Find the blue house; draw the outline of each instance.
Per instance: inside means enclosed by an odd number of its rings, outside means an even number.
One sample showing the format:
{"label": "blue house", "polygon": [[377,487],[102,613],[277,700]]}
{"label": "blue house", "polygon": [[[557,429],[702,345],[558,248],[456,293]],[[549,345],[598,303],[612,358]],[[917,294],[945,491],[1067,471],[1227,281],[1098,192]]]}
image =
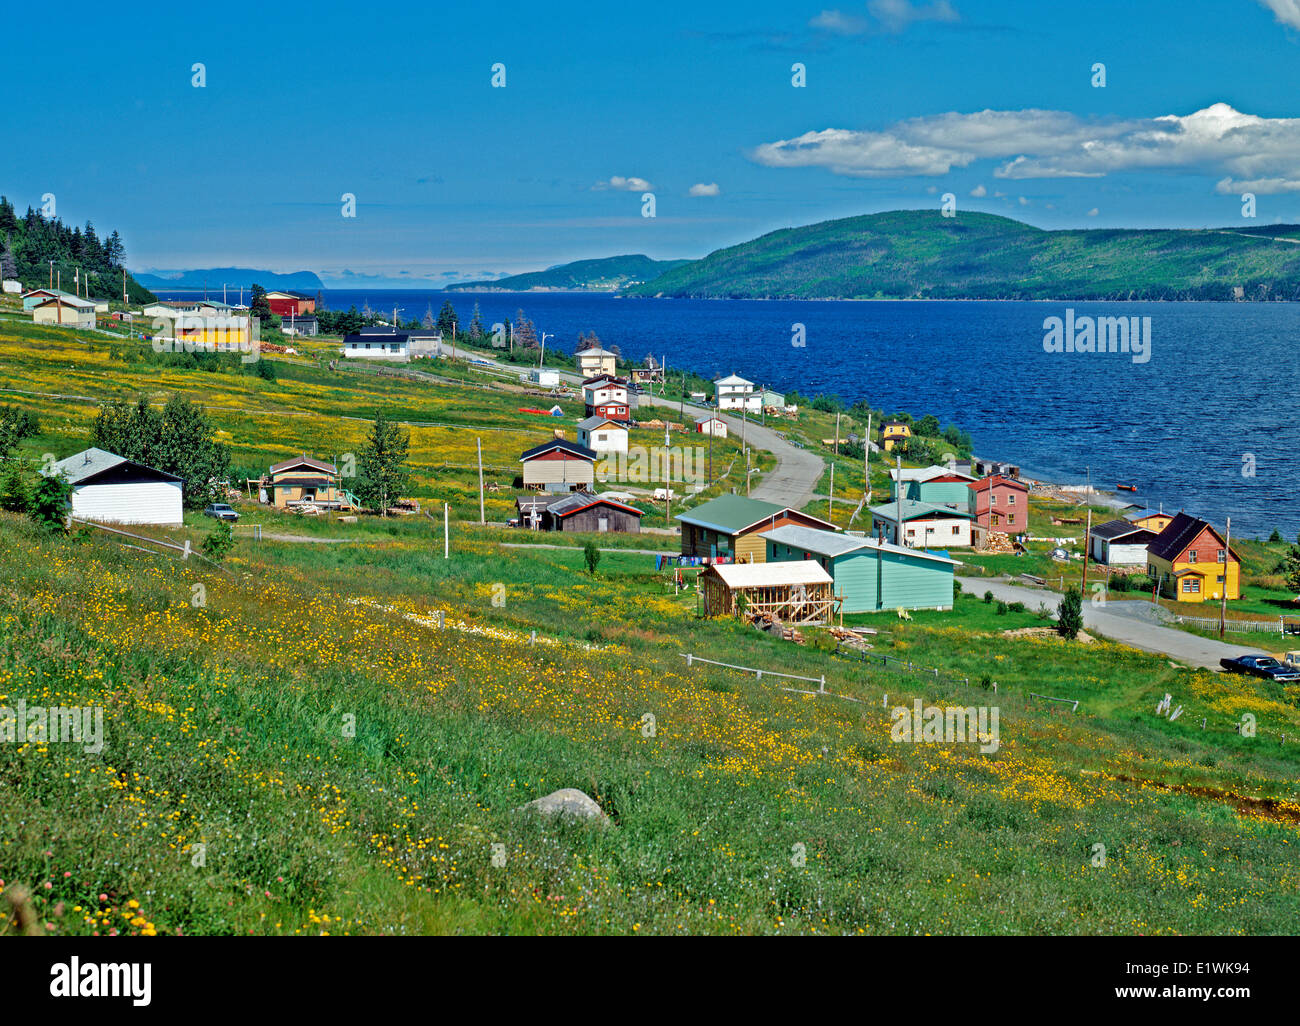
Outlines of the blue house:
{"label": "blue house", "polygon": [[831,574],[835,597],[841,600],[841,613],[856,613],[899,609],[951,609],[954,599],[954,569],[959,561],[931,552],[899,546],[883,541],[787,524],[764,532],[768,562],[814,560]]}

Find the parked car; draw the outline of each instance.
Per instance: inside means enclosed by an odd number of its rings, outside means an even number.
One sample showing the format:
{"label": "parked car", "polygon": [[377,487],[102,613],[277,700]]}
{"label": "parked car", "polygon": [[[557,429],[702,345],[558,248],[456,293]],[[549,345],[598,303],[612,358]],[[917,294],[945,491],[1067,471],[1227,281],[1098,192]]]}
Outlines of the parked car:
{"label": "parked car", "polygon": [[240,514],[227,504],[221,503],[214,503],[205,508],[203,512],[205,516],[212,517],[219,520],[232,522],[236,521],[240,518]]}
{"label": "parked car", "polygon": [[1220,659],[1220,664],[1226,671],[1255,676],[1281,682],[1289,682],[1300,681],[1300,670],[1282,663],[1269,655],[1245,655],[1237,657]]}

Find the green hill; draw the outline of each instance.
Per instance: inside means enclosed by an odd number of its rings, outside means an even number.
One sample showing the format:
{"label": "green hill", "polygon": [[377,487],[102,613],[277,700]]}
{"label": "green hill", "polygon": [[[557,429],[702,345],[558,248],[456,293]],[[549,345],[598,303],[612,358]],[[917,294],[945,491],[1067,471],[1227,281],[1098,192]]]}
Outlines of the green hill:
{"label": "green hill", "polygon": [[890,299],[1230,300],[1239,286],[1245,299],[1300,299],[1300,226],[1181,230],[1144,229],[1045,230],[1001,216],[968,212],[946,219],[938,211],[914,210],[866,215],[780,230],[666,271],[659,279],[628,289],[631,295],[717,298]]}
{"label": "green hill", "polygon": [[665,272],[689,262],[685,260],[658,261],[640,254],[577,261],[552,267],[542,271],[514,275],[495,280],[464,283],[448,286],[446,291],[495,291],[572,290],[610,291],[653,281]]}

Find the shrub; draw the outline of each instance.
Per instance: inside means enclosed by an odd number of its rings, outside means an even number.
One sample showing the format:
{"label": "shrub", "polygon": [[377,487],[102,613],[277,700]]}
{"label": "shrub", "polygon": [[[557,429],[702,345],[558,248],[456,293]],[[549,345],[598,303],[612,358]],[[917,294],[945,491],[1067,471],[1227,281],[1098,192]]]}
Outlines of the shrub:
{"label": "shrub", "polygon": [[994,600],[993,592],[986,590],[983,596],[983,601],[986,603],[990,603]]}
{"label": "shrub", "polygon": [[1005,615],[1008,610],[1008,604],[1004,601],[999,600],[996,605],[996,615]]}
{"label": "shrub", "polygon": [[61,475],[41,476],[31,493],[27,510],[29,517],[45,532],[63,534],[66,530],[65,522],[71,493],[71,484]]}
{"label": "shrub", "polygon": [[1057,630],[1064,637],[1072,640],[1076,638],[1083,625],[1082,616],[1082,594],[1078,588],[1071,588],[1065,592],[1058,611]]}
{"label": "shrub", "polygon": [[16,460],[8,463],[0,475],[0,508],[10,512],[19,513],[26,512],[30,498],[30,487],[20,463]]}
{"label": "shrub", "polygon": [[1010,612],[1017,613],[1022,613],[1026,611],[1026,607],[1024,603],[1025,602],[1017,601],[1009,604],[1008,608]]}
{"label": "shrub", "polygon": [[600,559],[600,552],[594,541],[588,540],[584,547],[583,552],[587,573],[594,576]]}
{"label": "shrub", "polygon": [[221,563],[234,545],[233,525],[227,521],[221,520],[216,522],[213,528],[203,540],[201,550],[204,555],[215,563]]}

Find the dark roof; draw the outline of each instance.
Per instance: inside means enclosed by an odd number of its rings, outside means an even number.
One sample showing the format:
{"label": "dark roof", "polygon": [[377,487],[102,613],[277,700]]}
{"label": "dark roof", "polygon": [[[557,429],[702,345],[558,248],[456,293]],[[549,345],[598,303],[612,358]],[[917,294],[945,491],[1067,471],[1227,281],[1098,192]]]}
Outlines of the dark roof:
{"label": "dark roof", "polygon": [[575,442],[557,438],[553,438],[524,452],[520,458],[520,463],[552,450],[558,449],[571,455],[594,462],[598,456],[595,452]]}
{"label": "dark roof", "polygon": [[409,334],[404,332],[398,333],[390,330],[380,332],[364,329],[358,333],[351,333],[345,336],[344,345],[351,343],[358,344],[365,341],[379,340],[385,342],[395,342],[399,343],[407,341]]}
{"label": "dark roof", "polygon": [[271,466],[269,471],[273,474],[297,466],[302,466],[322,471],[330,474],[337,473],[337,468],[332,464],[304,455],[297,456]]}
{"label": "dark roof", "polygon": [[1019,481],[1000,474],[994,474],[969,484],[970,488],[978,492],[987,490],[994,486],[1005,485],[1014,489],[1027,492],[1029,488]]}
{"label": "dark roof", "polygon": [[1106,540],[1114,540],[1134,536],[1130,544],[1147,543],[1155,539],[1156,534],[1144,528],[1137,527],[1123,519],[1115,519],[1092,528],[1091,532],[1093,536]]}
{"label": "dark roof", "polygon": [[[1217,530],[1207,522],[1180,511],[1148,547],[1149,555],[1172,562],[1176,560],[1200,533],[1207,528],[1211,531],[1222,545],[1224,540]],[[1237,560],[1237,555],[1233,551],[1232,558]]]}
{"label": "dark roof", "polygon": [[607,497],[580,491],[564,496],[547,507],[548,512],[561,518],[571,515],[596,505],[606,505],[625,512],[633,514],[639,517],[644,515],[643,511]]}

